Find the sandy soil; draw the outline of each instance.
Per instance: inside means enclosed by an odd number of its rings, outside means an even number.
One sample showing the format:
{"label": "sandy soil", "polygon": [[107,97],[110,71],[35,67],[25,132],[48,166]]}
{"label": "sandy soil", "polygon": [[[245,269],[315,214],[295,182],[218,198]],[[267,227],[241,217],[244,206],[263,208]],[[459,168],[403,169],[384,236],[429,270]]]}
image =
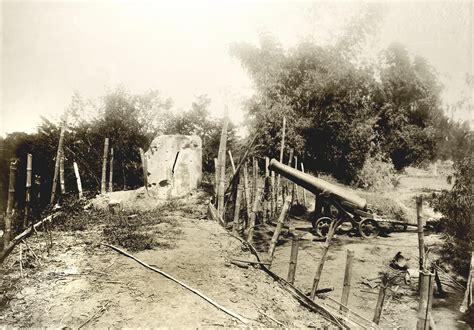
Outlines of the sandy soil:
{"label": "sandy soil", "polygon": [[[98,236],[94,233],[67,234],[53,231],[54,244],[49,256],[41,256],[42,266],[34,270],[25,269],[21,279],[18,269],[18,249],[9,258],[3,275],[4,287],[14,284],[4,296],[0,317],[0,325],[19,327],[79,327],[84,324],[88,327],[164,327],[243,326],[234,319],[194,294],[162,276],[143,267],[131,259],[117,253],[106,247],[98,245]],[[229,235],[216,223],[201,219],[204,206],[197,206],[193,216],[178,210],[169,215],[176,218],[182,230],[174,249],[142,251],[134,255],[151,265],[155,266],[195,288],[214,300],[244,317],[254,326],[274,327],[279,325],[274,319],[289,327],[321,327],[328,323],[319,315],[308,311],[304,308],[266,274],[257,268],[240,268],[229,263],[231,258],[253,260],[252,255],[243,249],[240,242]],[[42,233],[29,239],[30,244],[39,255],[46,246]]]}

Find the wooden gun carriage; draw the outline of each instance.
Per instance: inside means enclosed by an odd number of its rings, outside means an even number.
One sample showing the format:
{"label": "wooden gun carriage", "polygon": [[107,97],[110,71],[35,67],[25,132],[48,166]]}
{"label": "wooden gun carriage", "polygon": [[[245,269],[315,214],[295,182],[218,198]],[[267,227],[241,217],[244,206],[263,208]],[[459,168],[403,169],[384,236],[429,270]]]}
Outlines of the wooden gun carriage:
{"label": "wooden gun carriage", "polygon": [[375,215],[368,208],[366,200],[342,188],[323,180],[297,170],[272,159],[269,165],[269,169],[279,174],[316,195],[315,210],[311,220],[314,229],[317,235],[324,237],[327,235],[330,225],[333,221],[337,221],[337,228],[344,230],[349,230],[356,229],[363,238],[377,237],[382,226],[389,221],[375,218]]}

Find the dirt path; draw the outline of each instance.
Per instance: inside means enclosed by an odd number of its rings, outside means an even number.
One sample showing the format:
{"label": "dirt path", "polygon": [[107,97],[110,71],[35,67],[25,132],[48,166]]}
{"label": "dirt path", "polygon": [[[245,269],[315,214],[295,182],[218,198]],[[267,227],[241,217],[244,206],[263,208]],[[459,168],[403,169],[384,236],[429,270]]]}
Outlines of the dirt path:
{"label": "dirt path", "polygon": [[[15,270],[4,274],[3,279],[15,284],[17,291],[11,290],[1,311],[0,325],[19,327],[78,327],[90,319],[86,326],[97,327],[185,327],[223,326],[228,327],[243,326],[231,317],[209,304],[199,297],[160,275],[144,268],[134,261],[103,246],[99,246],[94,233],[69,234],[53,232],[55,243],[50,256],[42,258],[43,266],[36,270],[25,270],[23,278],[19,278],[18,265],[14,263],[18,256],[17,252],[10,257],[8,267]],[[180,279],[226,307],[248,319],[251,325],[262,327],[274,327],[279,325],[271,317],[289,327],[321,327],[328,323],[319,316],[303,308],[285,291],[261,270],[251,267],[243,269],[230,264],[230,257],[251,260],[251,253],[243,250],[240,242],[227,234],[218,224],[194,217],[177,210],[171,214],[180,224],[182,230],[174,249],[161,249],[145,251],[135,254],[138,258]],[[43,250],[41,234],[30,239],[30,243],[38,252]]]}

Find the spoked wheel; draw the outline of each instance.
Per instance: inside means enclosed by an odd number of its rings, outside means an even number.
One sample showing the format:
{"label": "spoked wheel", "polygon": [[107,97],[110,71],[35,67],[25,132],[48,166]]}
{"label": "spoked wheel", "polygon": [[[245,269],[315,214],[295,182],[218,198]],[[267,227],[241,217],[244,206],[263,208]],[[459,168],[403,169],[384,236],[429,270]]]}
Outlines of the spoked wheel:
{"label": "spoked wheel", "polygon": [[322,217],[318,219],[317,219],[314,226],[315,231],[318,236],[322,237],[326,237],[329,231],[330,226],[333,220],[334,219],[332,219],[328,217]]}
{"label": "spoked wheel", "polygon": [[378,236],[380,231],[380,228],[378,224],[375,220],[371,219],[363,219],[359,224],[359,229],[360,235],[364,238],[374,238]]}

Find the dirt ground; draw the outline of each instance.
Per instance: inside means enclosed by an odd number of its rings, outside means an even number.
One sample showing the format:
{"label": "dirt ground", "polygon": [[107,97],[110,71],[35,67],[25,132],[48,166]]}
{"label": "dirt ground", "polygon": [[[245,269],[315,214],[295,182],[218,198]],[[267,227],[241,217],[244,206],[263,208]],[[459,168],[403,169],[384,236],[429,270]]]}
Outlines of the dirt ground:
{"label": "dirt ground", "polygon": [[[0,325],[19,327],[109,327],[202,327],[216,326],[237,327],[243,325],[194,294],[168,279],[143,267],[131,259],[119,254],[107,247],[98,245],[98,236],[92,232],[73,233],[53,232],[54,244],[49,256],[41,257],[42,266],[35,270],[25,270],[20,279],[18,260],[18,250],[9,257],[3,276],[3,288],[10,287],[4,295],[0,315]],[[311,312],[304,308],[266,274],[257,268],[240,268],[230,263],[231,258],[254,260],[252,255],[242,247],[241,242],[231,236],[216,223],[204,220],[204,206],[196,206],[192,199],[186,202],[195,207],[193,214],[177,210],[169,215],[177,219],[182,232],[176,239],[175,248],[150,250],[136,253],[137,257],[179,279],[226,307],[247,319],[252,326],[267,327],[279,326],[279,322],[288,327],[321,327],[328,323],[319,315]],[[28,240],[38,254],[46,248],[42,232]]]}
{"label": "dirt ground", "polygon": [[[341,298],[347,250],[354,250],[354,256],[351,289],[348,306],[356,312],[369,319],[373,319],[378,293],[378,287],[372,288],[362,282],[368,279],[371,284],[378,285],[369,279],[379,278],[379,272],[386,270],[390,262],[397,252],[401,252],[405,257],[409,258],[408,267],[418,268],[418,239],[416,228],[411,227],[405,232],[395,232],[386,237],[378,237],[374,239],[365,240],[358,237],[350,237],[346,235],[336,235],[327,257],[319,288],[335,287],[333,291],[326,295],[340,302]],[[412,328],[416,325],[418,304],[417,295],[417,281],[410,286],[399,282],[391,287],[397,290],[395,294],[390,291],[387,296],[380,325],[385,328]],[[311,239],[311,235],[304,228],[309,226],[307,222],[292,220],[294,227],[302,229],[295,231],[304,239],[300,241],[300,245],[296,275],[295,286],[306,292],[310,291],[317,264],[320,258],[322,249],[322,243]],[[393,191],[387,193],[400,201],[407,207],[415,208],[414,196],[418,194],[425,194],[442,189],[450,188],[444,177],[405,177],[401,178],[399,186]],[[445,287],[449,295],[445,298],[436,298],[433,303],[433,316],[437,326],[441,329],[454,328],[470,328],[458,320],[462,317],[459,309],[464,293]],[[272,265],[272,270],[284,278],[287,277],[291,246],[289,238],[281,241],[277,248],[274,261]],[[425,237],[425,246],[434,247],[440,244],[440,235],[428,233]],[[434,213],[425,202],[422,215],[424,219],[431,217]],[[271,233],[272,229],[267,227],[268,233],[259,233],[264,237]],[[329,305],[338,306],[332,302],[326,300]]]}
{"label": "dirt ground", "polygon": [[[35,268],[19,270],[19,246],[1,269],[0,325],[18,327],[158,327],[239,327],[244,325],[179,285],[100,244],[101,240],[96,231],[68,233],[52,231],[53,247],[47,252],[47,235],[42,231],[27,240],[42,263]],[[251,326],[266,327],[323,327],[329,323],[319,315],[308,311],[258,267],[241,268],[229,263],[232,258],[250,260],[255,259],[240,243],[216,223],[205,219],[206,207],[198,193],[182,202],[174,211],[168,214],[181,229],[174,239],[174,248],[160,248],[134,253],[137,257],[177,278],[248,320]],[[372,319],[377,297],[378,288],[368,286],[361,281],[377,278],[398,251],[410,259],[410,264],[416,268],[418,248],[416,231],[410,230],[370,240],[344,235],[336,236],[327,260],[319,288],[335,287],[327,296],[339,301],[341,296],[347,248],[355,252],[349,307],[366,318]],[[416,288],[400,284],[396,294],[388,293],[380,326],[385,327],[413,328],[416,323],[417,305]],[[310,291],[317,262],[320,258],[322,242],[309,239],[311,234],[301,241],[295,285],[304,292]],[[414,209],[413,197],[418,193],[447,188],[445,178],[403,177],[397,189],[389,193]],[[458,310],[462,297],[461,292],[451,291],[446,299],[435,299],[433,316],[438,328],[466,328],[458,320],[460,316]],[[289,237],[284,232],[277,248],[272,270],[285,279],[287,275],[290,247]],[[256,245],[265,253],[273,227],[265,226],[256,231]],[[438,235],[426,235],[427,245],[439,244]],[[308,222],[294,221],[296,227],[309,228]],[[333,304],[329,299],[318,299],[320,303]],[[310,230],[299,230],[302,236]],[[433,213],[425,208],[425,216]]]}

